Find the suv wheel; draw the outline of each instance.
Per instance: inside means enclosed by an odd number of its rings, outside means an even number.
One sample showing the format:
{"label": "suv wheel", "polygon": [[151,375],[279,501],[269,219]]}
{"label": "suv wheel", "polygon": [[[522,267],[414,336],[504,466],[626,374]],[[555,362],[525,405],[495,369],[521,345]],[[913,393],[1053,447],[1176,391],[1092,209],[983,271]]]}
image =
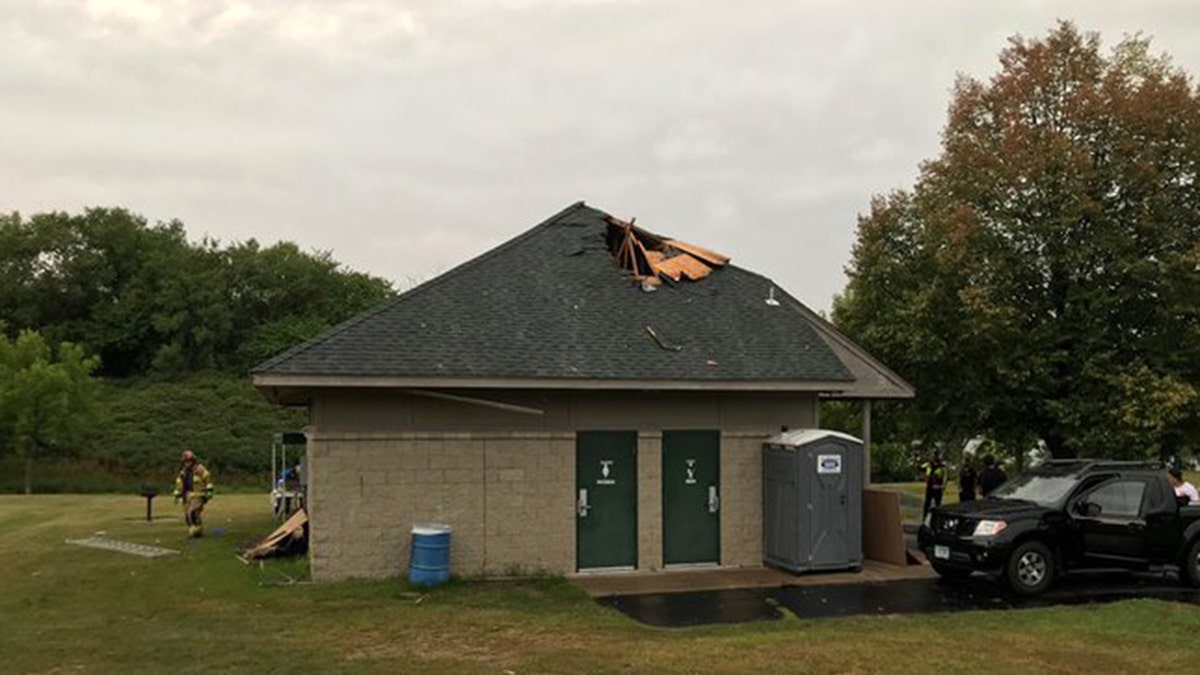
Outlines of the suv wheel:
{"label": "suv wheel", "polygon": [[1005,576],[1010,587],[1019,595],[1036,595],[1045,591],[1052,584],[1055,574],[1055,561],[1053,553],[1048,546],[1039,541],[1031,540],[1023,543],[1013,550],[1006,565]]}
{"label": "suv wheel", "polygon": [[1200,538],[1196,538],[1187,549],[1183,563],[1183,569],[1181,569],[1181,577],[1190,585],[1194,587],[1200,587]]}

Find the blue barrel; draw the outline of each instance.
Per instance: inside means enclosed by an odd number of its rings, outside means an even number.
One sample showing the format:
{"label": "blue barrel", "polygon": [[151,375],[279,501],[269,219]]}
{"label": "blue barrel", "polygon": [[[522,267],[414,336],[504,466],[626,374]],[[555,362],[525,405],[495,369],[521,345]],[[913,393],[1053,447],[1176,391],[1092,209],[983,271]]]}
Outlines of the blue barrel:
{"label": "blue barrel", "polygon": [[409,578],[412,585],[422,587],[436,586],[449,580],[451,528],[447,525],[435,524],[421,524],[413,527],[410,551],[410,561]]}

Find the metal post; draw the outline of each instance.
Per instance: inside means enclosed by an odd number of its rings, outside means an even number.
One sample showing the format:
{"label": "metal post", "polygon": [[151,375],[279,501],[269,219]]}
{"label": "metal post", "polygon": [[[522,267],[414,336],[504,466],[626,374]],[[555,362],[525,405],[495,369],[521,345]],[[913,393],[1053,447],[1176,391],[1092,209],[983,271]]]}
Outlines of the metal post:
{"label": "metal post", "polygon": [[871,419],[872,401],[869,399],[864,399],[862,403],[862,430],[863,452],[863,464],[864,478],[863,483],[864,487],[871,485]]}

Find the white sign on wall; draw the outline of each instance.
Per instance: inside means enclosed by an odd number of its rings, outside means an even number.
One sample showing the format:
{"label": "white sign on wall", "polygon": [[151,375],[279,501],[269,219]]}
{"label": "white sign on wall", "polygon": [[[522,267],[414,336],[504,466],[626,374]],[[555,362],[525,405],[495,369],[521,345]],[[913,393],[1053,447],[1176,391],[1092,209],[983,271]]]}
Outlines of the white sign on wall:
{"label": "white sign on wall", "polygon": [[817,468],[818,474],[840,474],[842,471],[842,455],[817,455]]}

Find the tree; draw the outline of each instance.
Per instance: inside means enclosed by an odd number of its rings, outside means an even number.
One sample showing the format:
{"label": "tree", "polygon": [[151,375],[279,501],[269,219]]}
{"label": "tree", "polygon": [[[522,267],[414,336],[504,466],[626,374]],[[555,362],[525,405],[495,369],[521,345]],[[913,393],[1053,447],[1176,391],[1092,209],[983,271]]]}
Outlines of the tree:
{"label": "tree", "polygon": [[54,212],[23,219],[18,213],[0,217],[0,319],[16,330],[37,330],[50,342],[70,341],[100,355],[104,376],[121,378],[146,374],[174,376],[211,369],[241,372],[287,345],[280,341],[291,338],[301,341],[389,297],[392,285],[382,279],[346,270],[326,252],[306,253],[287,241],[263,249],[255,240],[224,246],[208,238],[189,243],[183,224],[177,221],[149,225],[144,218],[123,209],[94,208],[77,215]]}
{"label": "tree", "polygon": [[1200,431],[1200,98],[1189,76],[1163,56],[1151,55],[1148,40],[1133,36],[1103,54],[1099,38],[1064,22],[1040,41],[1014,38],[1000,56],[1001,72],[986,83],[961,76],[955,86],[939,157],[924,163],[914,188],[874,199],[869,214],[860,217],[847,288],[835,303],[834,322],[909,378],[920,393],[909,414],[924,437],[966,437],[984,433],[1015,450],[1043,441],[1055,456],[1151,457],[1176,452]]}
{"label": "tree", "polygon": [[79,436],[86,430],[96,398],[95,382],[90,375],[99,365],[98,358],[86,356],[81,348],[70,343],[63,343],[53,350],[39,333],[23,330],[15,340],[11,340],[0,331],[0,439],[8,449],[23,459],[25,466],[25,494],[31,494],[34,462],[52,454],[77,454]]}

